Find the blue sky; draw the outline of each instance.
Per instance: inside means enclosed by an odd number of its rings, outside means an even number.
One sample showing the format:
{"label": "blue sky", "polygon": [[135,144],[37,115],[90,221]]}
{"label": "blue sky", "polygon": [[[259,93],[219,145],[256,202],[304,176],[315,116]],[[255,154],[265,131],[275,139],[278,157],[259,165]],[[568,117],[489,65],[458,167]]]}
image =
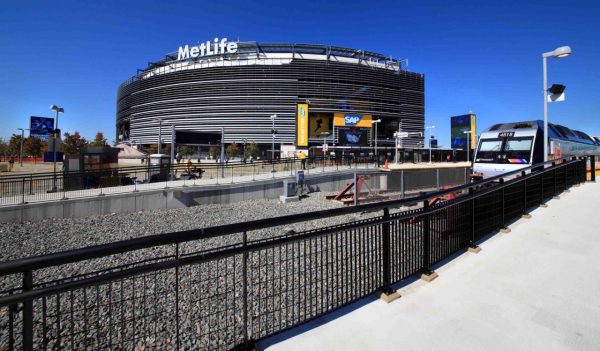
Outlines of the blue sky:
{"label": "blue sky", "polygon": [[450,116],[472,111],[477,113],[479,130],[498,122],[543,118],[542,95],[541,53],[563,45],[571,45],[574,54],[563,60],[552,59],[549,63],[549,83],[567,84],[567,102],[551,104],[549,110],[550,120],[600,136],[600,2],[594,1],[413,1],[372,3],[363,1],[217,1],[206,2],[159,1],[15,1],[3,3],[0,18],[0,136],[6,138],[19,127],[27,127],[29,115],[52,116],[49,106],[56,103],[66,109],[59,126],[65,131],[80,131],[86,138],[92,138],[96,131],[103,131],[110,140],[114,139],[115,102],[117,86],[151,61],[159,59],[182,44],[190,44],[216,37],[267,42],[285,42],[329,44],[373,51],[409,59],[409,70],[424,73],[426,77],[425,107],[426,123],[437,125],[434,133],[443,145],[449,146]]}

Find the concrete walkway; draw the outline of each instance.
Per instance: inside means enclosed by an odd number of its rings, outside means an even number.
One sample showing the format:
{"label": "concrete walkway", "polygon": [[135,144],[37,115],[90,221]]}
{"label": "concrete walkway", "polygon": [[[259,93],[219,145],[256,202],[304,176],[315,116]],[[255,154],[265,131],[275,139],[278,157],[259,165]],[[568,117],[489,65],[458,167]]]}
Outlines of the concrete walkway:
{"label": "concrete walkway", "polygon": [[586,183],[561,195],[561,199],[549,201],[549,208],[539,208],[532,212],[533,218],[520,220],[511,226],[512,233],[496,235],[480,245],[483,249],[479,254],[465,253],[436,270],[440,276],[430,284],[419,280],[400,289],[401,298],[389,304],[379,300],[348,308],[345,315],[329,321],[322,319],[266,341],[260,345],[270,350],[453,350],[600,350],[600,183]]}

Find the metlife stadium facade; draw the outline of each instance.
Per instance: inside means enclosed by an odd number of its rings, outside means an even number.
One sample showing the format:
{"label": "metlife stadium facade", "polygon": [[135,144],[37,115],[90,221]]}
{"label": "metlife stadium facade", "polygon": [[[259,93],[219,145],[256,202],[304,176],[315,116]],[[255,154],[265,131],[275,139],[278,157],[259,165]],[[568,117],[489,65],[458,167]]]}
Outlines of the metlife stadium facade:
{"label": "metlife stadium facade", "polygon": [[193,46],[186,45],[159,61],[151,63],[137,74],[120,85],[118,90],[116,123],[118,138],[141,146],[158,143],[160,125],[163,143],[171,143],[171,130],[175,130],[176,144],[206,145],[220,139],[223,130],[225,143],[257,142],[271,145],[274,114],[276,150],[282,145],[294,145],[299,148],[322,144],[325,137],[330,145],[351,145],[370,146],[375,139],[375,123],[377,123],[378,145],[393,145],[393,133],[397,131],[400,123],[404,132],[412,132],[410,137],[403,140],[403,147],[419,147],[423,139],[413,132],[424,132],[424,74],[406,71],[406,60],[398,60],[368,51],[322,45],[243,42],[229,42],[225,39],[216,39]]}

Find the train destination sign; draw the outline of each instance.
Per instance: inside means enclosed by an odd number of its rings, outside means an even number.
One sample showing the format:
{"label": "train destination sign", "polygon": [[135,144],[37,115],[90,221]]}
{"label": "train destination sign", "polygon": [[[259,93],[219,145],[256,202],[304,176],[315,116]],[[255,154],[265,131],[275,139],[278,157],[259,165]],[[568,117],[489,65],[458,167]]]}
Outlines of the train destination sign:
{"label": "train destination sign", "polygon": [[500,132],[498,135],[499,138],[507,138],[514,137],[514,131],[510,131],[512,132]]}
{"label": "train destination sign", "polygon": [[228,42],[226,37],[219,40],[219,38],[214,38],[214,42],[207,41],[195,46],[191,46],[187,45],[179,47],[178,52],[177,61],[200,57],[224,54],[227,53],[232,54],[237,52],[238,46],[237,42]]}

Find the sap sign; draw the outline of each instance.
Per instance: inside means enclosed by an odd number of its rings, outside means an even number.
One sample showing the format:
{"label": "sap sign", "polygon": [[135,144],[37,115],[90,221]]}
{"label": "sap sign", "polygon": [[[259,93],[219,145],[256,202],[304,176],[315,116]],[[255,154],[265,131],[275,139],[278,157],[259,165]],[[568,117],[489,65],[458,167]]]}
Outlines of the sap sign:
{"label": "sap sign", "polygon": [[227,42],[227,38],[220,39],[218,38],[214,38],[214,42],[208,41],[202,43],[196,46],[191,46],[187,45],[179,47],[178,52],[177,60],[185,60],[185,59],[224,54],[232,54],[237,52],[238,46],[237,42]]}
{"label": "sap sign", "polygon": [[363,115],[351,115],[347,114],[344,118],[344,122],[345,126],[356,126],[359,121],[361,120],[362,116]]}
{"label": "sap sign", "polygon": [[371,128],[372,122],[371,124],[372,116],[369,114],[362,115],[360,114],[354,114],[334,113],[334,126],[339,127],[360,127]]}

